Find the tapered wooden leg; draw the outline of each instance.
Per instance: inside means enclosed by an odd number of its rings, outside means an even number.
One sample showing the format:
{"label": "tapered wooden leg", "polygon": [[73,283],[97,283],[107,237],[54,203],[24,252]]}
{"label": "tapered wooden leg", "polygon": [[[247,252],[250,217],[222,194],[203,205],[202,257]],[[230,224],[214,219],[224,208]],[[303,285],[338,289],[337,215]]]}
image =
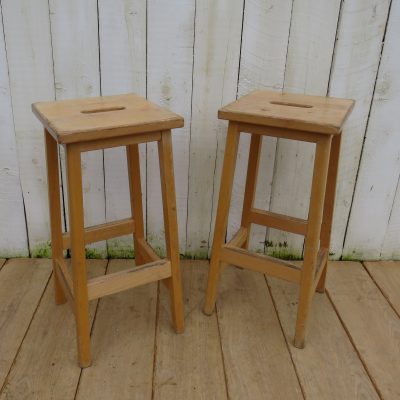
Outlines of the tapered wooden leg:
{"label": "tapered wooden leg", "polygon": [[248,162],[247,175],[246,181],[244,198],[242,215],[241,226],[247,228],[247,238],[245,242],[242,247],[247,249],[249,245],[251,223],[249,218],[251,209],[254,205],[255,196],[256,192],[256,187],[258,172],[262,140],[262,136],[254,134],[251,137],[250,149]]}
{"label": "tapered wooden leg", "polygon": [[169,288],[171,300],[171,310],[174,328],[177,333],[183,332],[184,328],[184,320],[183,299],[181,278],[177,215],[174,173],[172,143],[171,131],[163,131],[161,139],[158,143],[158,148],[160,167],[160,173],[162,193],[165,232],[167,257],[171,263],[171,269],[172,275],[170,279],[170,283]]}
{"label": "tapered wooden leg", "polygon": [[309,313],[313,294],[314,280],[320,236],[326,186],[331,142],[331,136],[321,136],[316,145],[316,150],[309,211],[307,235],[306,236],[304,254],[304,260],[300,284],[300,294],[296,325],[295,339],[294,343],[297,348],[304,348],[306,331],[309,318]]}
{"label": "tapered wooden leg", "polygon": [[229,210],[237,153],[240,134],[237,123],[230,122],[228,129],[221,180],[219,198],[216,219],[209,272],[208,282],[205,300],[205,304],[203,310],[205,314],[210,315],[213,311],[215,305],[220,269],[220,257],[221,247],[225,242],[225,238],[227,226]]}
{"label": "tapered wooden leg", "polygon": [[53,277],[55,293],[55,300],[56,304],[64,304],[67,300],[56,272],[57,264],[55,259],[63,258],[62,231],[60,196],[59,168],[58,147],[57,143],[46,129],[45,132],[45,138],[46,158],[48,185],[48,192],[50,216],[51,238],[53,270]]}
{"label": "tapered wooden leg", "polygon": [[73,291],[74,291],[75,311],[78,351],[79,363],[82,368],[87,367],[91,365],[90,346],[90,336],[89,315],[88,294],[85,255],[84,226],[83,199],[82,184],[81,161],[80,149],[74,144],[66,146],[68,189],[69,207],[70,237],[70,244],[72,259]]}
{"label": "tapered wooden leg", "polygon": [[134,243],[135,247],[135,259],[136,265],[140,265],[145,262],[142,255],[139,250],[139,246],[137,243],[138,239],[144,239],[144,225],[143,216],[142,197],[139,152],[139,145],[135,144],[126,146],[128,170],[130,193],[130,200],[132,213],[135,223]]}
{"label": "tapered wooden leg", "polygon": [[[334,209],[336,189],[340,151],[341,135],[334,135],[332,139],[332,143],[331,147],[326,192],[325,196],[323,217],[321,231],[320,246],[329,250],[330,246],[331,233]],[[324,269],[320,277],[316,290],[321,293],[324,293],[325,289],[325,285],[328,262],[324,265]]]}

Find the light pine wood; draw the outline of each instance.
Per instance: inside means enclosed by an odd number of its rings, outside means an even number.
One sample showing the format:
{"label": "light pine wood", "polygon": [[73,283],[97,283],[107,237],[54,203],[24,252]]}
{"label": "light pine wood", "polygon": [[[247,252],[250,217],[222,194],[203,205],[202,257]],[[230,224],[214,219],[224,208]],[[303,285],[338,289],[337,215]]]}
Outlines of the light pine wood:
{"label": "light pine wood", "polygon": [[4,265],[5,260],[0,260],[0,355],[0,388],[1,388],[11,367],[20,345],[28,328],[35,310],[39,303],[44,290],[48,282],[51,272],[51,260],[29,259],[14,259],[9,261]]}
{"label": "light pine wood", "polygon": [[183,119],[179,115],[158,106],[146,100],[142,97],[132,94],[119,95],[49,102],[38,103],[32,104],[32,110],[44,125],[55,137],[59,143],[69,143],[122,136],[134,133],[142,133],[156,131],[162,129],[171,129],[183,126]]}
{"label": "light pine wood", "polygon": [[59,175],[60,175],[59,167],[58,148],[57,142],[53,139],[49,133],[45,129],[45,139],[46,159],[48,190],[51,234],[51,243],[53,262],[53,278],[55,289],[55,298],[56,304],[62,304],[66,302],[66,298],[63,292],[56,270],[56,259],[63,258],[62,224],[62,219]]}
{"label": "light pine wood", "polygon": [[[116,294],[103,299],[99,303],[92,335],[92,341],[95,354],[92,368],[83,370],[76,397],[77,400],[107,400],[117,397],[122,400],[151,399],[152,387],[155,331],[156,327],[157,283],[153,283],[144,286],[138,287],[131,291]],[[132,265],[132,260],[110,260],[107,270],[108,274],[121,273]]]}
{"label": "light pine wood", "polygon": [[[341,141],[341,135],[337,135],[332,137],[327,180],[324,203],[324,206],[322,222],[320,238],[320,247],[327,249],[328,254],[329,252],[330,244],[334,211],[337,182]],[[328,264],[328,260],[326,259],[321,275],[320,279],[317,285],[317,292],[323,293],[325,289],[325,284]]]}
{"label": "light pine wood", "polygon": [[314,165],[308,221],[308,225],[304,250],[304,258],[301,276],[299,303],[294,343],[296,347],[303,348],[305,344],[305,339],[308,323],[310,316],[310,307],[315,288],[314,282],[317,265],[322,220],[329,163],[330,152],[332,136],[321,137],[317,144]]}
{"label": "light pine wood", "polygon": [[[76,339],[72,333],[74,329],[74,317],[67,305],[56,306],[54,302],[54,290],[53,285],[48,285],[19,351],[0,397],[1,400],[18,399],[26,399],[39,400],[59,398],[61,393],[63,399],[73,400],[81,371],[76,362],[75,343]],[[107,261],[103,260],[88,260],[88,277],[104,274]],[[39,269],[45,265],[48,273],[51,267],[49,261],[41,259],[35,261]],[[91,324],[97,305],[97,300],[90,304],[90,318]]]}
{"label": "light pine wood", "polygon": [[209,318],[201,313],[204,289],[206,282],[207,261],[185,261],[182,275],[185,298],[185,313],[186,329],[182,335],[174,335],[169,326],[168,297],[167,289],[161,287],[160,294],[160,302],[156,338],[156,350],[154,380],[154,399],[161,400],[192,399],[215,399],[222,400],[227,399],[223,363],[216,314]]}
{"label": "light pine wood", "polygon": [[81,163],[81,155],[78,148],[73,145],[67,145],[66,154],[69,206],[70,244],[71,249],[73,286],[75,309],[76,330],[78,350],[78,356],[80,367],[89,367],[91,362],[90,347],[90,330],[87,280],[86,269],[84,223],[83,198]]}
{"label": "light pine wood", "polygon": [[244,271],[233,267],[228,267],[222,276],[220,294],[217,304],[217,309],[229,398],[233,400],[252,399],[256,400],[269,399],[303,399],[300,388],[273,305],[264,276],[250,271]]}
{"label": "light pine wood", "polygon": [[138,241],[139,239],[143,240],[145,236],[142,200],[142,192],[140,166],[140,158],[138,145],[131,145],[126,147],[126,151],[130,194],[131,214],[135,221],[134,239],[135,259],[136,265],[140,265],[145,262],[139,248]]}
{"label": "light pine wood", "polygon": [[[89,243],[101,241],[110,238],[120,236],[135,232],[135,222],[133,218],[127,218],[127,219],[111,222],[106,223],[86,228],[84,234],[84,239],[85,243]],[[69,249],[71,245],[70,242],[70,233],[62,234],[63,248],[65,249]]]}
{"label": "light pine wood", "polygon": [[[325,97],[272,92],[270,91],[255,91],[247,95],[242,97],[238,100],[221,108],[218,113],[219,118],[233,121],[291,129],[297,129],[312,132],[325,133],[329,135],[340,133],[342,126],[354,105],[354,101],[350,100],[330,98]],[[307,110],[312,112],[303,112]]]}
{"label": "light pine wood", "polygon": [[298,286],[292,283],[268,277],[268,281],[284,334],[306,399],[310,400],[365,399],[380,399],[372,383],[349,338],[327,296],[318,296],[312,304],[312,311],[313,317],[310,323],[310,329],[306,349],[297,349],[292,345],[293,327],[296,319],[298,292]]}
{"label": "light pine wood", "polygon": [[171,277],[171,262],[164,260],[160,260],[151,263],[142,265],[138,267],[132,267],[124,271],[91,279],[88,283],[88,296],[89,300],[95,299],[146,284]]}
{"label": "light pine wood", "polygon": [[247,173],[244,196],[241,226],[246,229],[247,237],[245,242],[242,246],[247,250],[249,246],[249,241],[251,233],[251,223],[257,221],[252,221],[250,215],[253,208],[255,199],[257,183],[259,164],[260,157],[261,153],[262,137],[257,135],[252,135],[251,138],[248,162]]}
{"label": "light pine wood", "polygon": [[384,399],[395,399],[400,397],[400,384],[398,370],[400,355],[399,339],[400,335],[400,320],[385,298],[360,263],[350,262],[333,263],[328,268],[327,290],[330,298],[352,340],[356,349],[364,363],[379,392]]}
{"label": "light pine wood", "polygon": [[232,190],[235,167],[237,155],[240,133],[238,130],[238,124],[230,122],[226,140],[224,162],[221,178],[221,182],[219,194],[218,207],[216,221],[214,230],[214,234],[208,280],[204,309],[204,312],[209,315],[213,312],[215,304],[218,287],[219,274],[220,270],[220,255],[222,246],[225,242],[225,238],[227,227],[230,201]]}
{"label": "light pine wood", "polygon": [[171,131],[163,131],[161,140],[158,144],[159,159],[160,167],[160,175],[162,195],[164,223],[166,247],[167,258],[171,264],[171,277],[169,280],[171,284],[170,289],[171,311],[174,328],[177,333],[182,333],[184,329],[184,319],[183,300],[180,265],[179,242],[176,199],[175,192],[175,185],[173,159],[172,142]]}
{"label": "light pine wood", "polygon": [[364,262],[365,267],[375,282],[381,290],[388,301],[396,311],[399,316],[400,314],[400,261],[381,261],[379,262]]}

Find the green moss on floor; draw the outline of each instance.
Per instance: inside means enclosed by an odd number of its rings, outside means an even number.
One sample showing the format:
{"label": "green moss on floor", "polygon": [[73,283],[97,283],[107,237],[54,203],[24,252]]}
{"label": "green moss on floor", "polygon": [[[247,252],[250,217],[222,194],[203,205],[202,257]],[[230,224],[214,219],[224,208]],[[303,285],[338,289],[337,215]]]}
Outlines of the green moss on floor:
{"label": "green moss on floor", "polygon": [[34,258],[51,258],[52,254],[50,241],[40,244],[37,245],[31,249],[31,257]]}
{"label": "green moss on floor", "polygon": [[111,259],[131,259],[135,258],[135,253],[133,247],[131,246],[111,245],[113,246],[108,246],[108,258]]}

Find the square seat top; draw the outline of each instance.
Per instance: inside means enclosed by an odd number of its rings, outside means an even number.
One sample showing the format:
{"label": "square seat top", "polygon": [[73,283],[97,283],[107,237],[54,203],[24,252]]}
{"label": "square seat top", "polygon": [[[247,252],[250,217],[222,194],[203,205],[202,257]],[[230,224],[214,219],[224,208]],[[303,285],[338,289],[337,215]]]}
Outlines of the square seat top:
{"label": "square seat top", "polygon": [[238,122],[260,125],[297,130],[329,134],[337,134],[341,132],[344,123],[354,105],[354,100],[325,97],[296,94],[282,93],[267,91],[255,91],[221,108],[218,113],[218,118]]}
{"label": "square seat top", "polygon": [[165,130],[182,127],[185,122],[182,117],[147,100],[134,94],[119,95],[57,101],[33,103],[32,109],[35,114],[57,141],[64,144],[123,136],[138,133],[142,133]]}

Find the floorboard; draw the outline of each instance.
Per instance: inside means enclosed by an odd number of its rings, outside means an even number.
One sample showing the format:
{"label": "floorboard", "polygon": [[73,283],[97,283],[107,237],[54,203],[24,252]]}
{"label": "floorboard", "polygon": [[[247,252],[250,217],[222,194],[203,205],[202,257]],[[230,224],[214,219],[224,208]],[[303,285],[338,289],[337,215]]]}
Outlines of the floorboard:
{"label": "floorboard", "polygon": [[2,387],[8,373],[30,323],[51,274],[51,260],[25,259],[14,259],[7,262],[0,270],[0,382],[0,388]]}
{"label": "floorboard", "polygon": [[369,275],[359,262],[331,262],[328,270],[327,287],[329,296],[369,373],[383,399],[391,400],[400,398],[400,381],[399,377],[400,353],[400,320],[379,289],[371,279]]}
{"label": "floorboard", "polygon": [[229,398],[241,400],[246,399],[258,400],[273,399],[303,399],[302,393],[273,305],[264,276],[259,273],[228,266],[221,276],[221,280],[217,308],[227,380]]}
{"label": "floorboard", "polygon": [[157,331],[157,348],[154,390],[154,399],[164,400],[187,399],[193,400],[200,399],[208,399],[223,400],[227,399],[221,349],[216,314],[209,317],[201,312],[206,284],[206,276],[208,268],[208,262],[204,261],[197,262],[191,261],[186,261],[182,269],[183,275],[183,286],[185,301],[185,333],[176,335],[171,326],[169,294],[164,285],[160,286],[160,300],[159,317]]}
{"label": "floorboard", "polygon": [[0,270],[1,270],[6,261],[6,259],[0,259]]}
{"label": "floorboard", "polygon": [[[54,290],[53,285],[48,285],[13,366],[0,397],[1,400],[40,400],[55,399],[70,400],[74,398],[81,371],[77,364],[77,355],[74,319],[68,303],[57,307],[54,301]],[[88,260],[88,275],[93,276],[104,274],[107,262],[103,260]],[[90,307],[91,321],[98,301],[92,301]]]}
{"label": "floorboard", "polygon": [[[77,400],[97,400],[118,398],[118,400],[150,399],[152,391],[154,348],[157,296],[157,282],[113,295],[102,298],[99,303],[92,335],[93,363],[92,367],[83,370],[77,394]],[[130,268],[134,265],[134,260],[111,260],[106,273],[111,273]]]}
{"label": "floorboard", "polygon": [[400,315],[400,261],[381,261],[377,262],[364,262],[364,265],[368,271],[372,278],[378,286],[388,301],[392,306],[396,312],[399,317]]}
{"label": "floorboard", "polygon": [[313,300],[310,324],[305,349],[298,349],[293,346],[293,342],[297,311],[299,288],[296,284],[273,278],[267,278],[278,313],[301,384],[307,400],[366,399],[380,399],[330,302],[326,295],[316,294]]}

